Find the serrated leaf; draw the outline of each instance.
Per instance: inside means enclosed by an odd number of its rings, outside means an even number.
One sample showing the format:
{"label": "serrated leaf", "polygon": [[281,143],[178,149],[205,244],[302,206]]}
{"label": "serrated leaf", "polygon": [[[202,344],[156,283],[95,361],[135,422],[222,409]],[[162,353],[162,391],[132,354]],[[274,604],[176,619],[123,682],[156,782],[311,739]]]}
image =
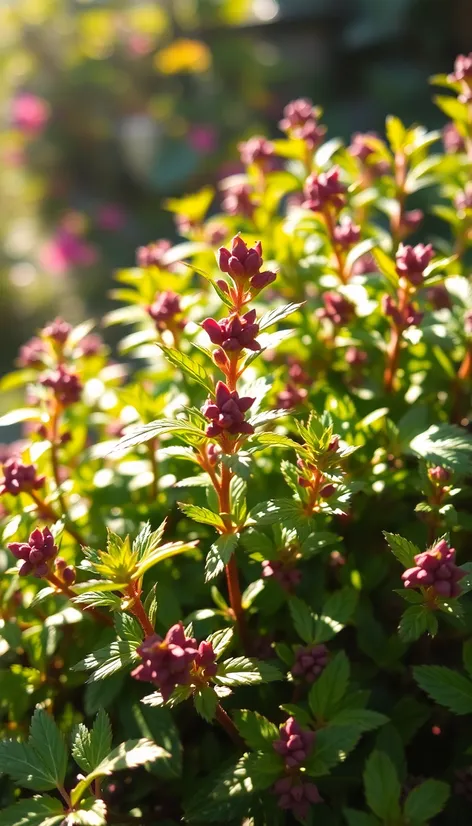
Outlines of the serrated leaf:
{"label": "serrated leaf", "polygon": [[229,562],[238,542],[238,534],[222,534],[211,546],[206,559],[205,568],[205,582],[209,581],[224,571],[225,565]]}
{"label": "serrated leaf", "polygon": [[207,508],[185,503],[179,502],[178,505],[181,511],[189,518],[197,522],[210,525],[221,530],[225,530],[225,525],[220,515],[213,512]]}
{"label": "serrated leaf", "polygon": [[409,642],[417,640],[423,633],[429,633],[432,637],[437,633],[438,623],[436,617],[429,608],[422,604],[412,605],[405,610],[400,621],[398,629],[400,638],[405,642]]}
{"label": "serrated leaf", "polygon": [[31,722],[28,744],[35,752],[43,770],[54,780],[55,785],[63,785],[67,768],[68,754],[64,738],[52,717],[44,709],[37,708],[34,713]]}
{"label": "serrated leaf", "polygon": [[214,689],[207,685],[196,689],[193,695],[195,708],[199,715],[208,722],[211,722],[215,716],[216,708],[218,704],[218,697]]}
{"label": "serrated leaf", "polygon": [[330,596],[323,606],[322,614],[316,617],[315,630],[313,641],[317,643],[325,642],[331,639],[344,628],[346,624],[350,619],[356,608],[358,600],[358,594],[356,590],[352,588],[343,588]]}
{"label": "serrated leaf", "polygon": [[214,383],[210,378],[205,369],[198,363],[194,361],[184,353],[174,348],[168,347],[158,342],[158,346],[162,351],[167,359],[171,364],[184,372],[194,381],[199,384],[211,395],[214,393]]}
{"label": "serrated leaf", "polygon": [[343,808],[343,814],[347,822],[348,826],[380,826],[380,821],[371,814],[361,811],[348,808]]}
{"label": "serrated leaf", "polygon": [[217,674],[213,679],[216,684],[225,686],[240,685],[247,685],[265,682],[269,682],[283,679],[281,672],[274,666],[268,663],[261,661],[244,657],[239,657],[226,660],[219,664]]}
{"label": "serrated leaf", "polygon": [[327,665],[310,690],[308,699],[310,708],[316,720],[329,720],[335,713],[338,705],[344,696],[349,682],[350,669],[349,662],[344,652],[340,651],[336,655]]}
{"label": "serrated leaf", "polygon": [[414,556],[420,553],[420,549],[413,543],[397,534],[385,532],[384,533],[385,538],[392,552],[405,568],[411,568],[414,564]]}
{"label": "serrated leaf", "polygon": [[112,743],[112,735],[110,721],[108,716],[104,709],[100,709],[97,714],[91,732],[83,724],[79,724],[76,731],[72,747],[72,754],[77,763],[84,771],[89,772],[93,771],[107,755],[110,752]]}
{"label": "serrated leaf", "polygon": [[71,669],[74,671],[87,670],[91,670],[95,669],[93,675],[89,678],[89,682],[95,682],[103,679],[136,662],[140,658],[136,651],[136,646],[127,641],[119,640],[112,643],[88,655]]}
{"label": "serrated leaf", "polygon": [[79,808],[68,814],[64,821],[64,826],[106,826],[107,819],[107,807],[104,801],[93,797],[89,797],[82,801]]}
{"label": "serrated leaf", "polygon": [[411,451],[431,464],[438,465],[459,473],[470,473],[472,469],[472,439],[464,429],[454,425],[446,424],[432,426],[412,439],[409,446]]}
{"label": "serrated leaf", "polygon": [[279,308],[276,308],[265,313],[258,321],[260,332],[279,322],[303,307],[305,302],[301,303],[292,303]]}
{"label": "serrated leaf", "polygon": [[400,818],[400,808],[399,803],[401,788],[394,764],[386,754],[380,751],[373,751],[367,761],[364,773],[365,794],[368,805],[375,814],[383,820],[394,822]]}
{"label": "serrated leaf", "polygon": [[61,826],[64,820],[64,811],[63,806],[60,801],[47,795],[41,795],[20,801],[4,809],[0,813],[0,826]]}
{"label": "serrated leaf", "polygon": [[27,744],[11,740],[5,740],[0,743],[0,772],[10,775],[14,782],[23,787],[37,791],[43,791],[52,789],[56,786],[55,773],[51,775],[47,768],[41,763],[37,754],[33,748]]}
{"label": "serrated leaf", "polygon": [[308,644],[314,641],[316,626],[316,620],[310,608],[304,601],[297,597],[292,597],[289,601],[289,608],[296,632],[303,641]]}
{"label": "serrated leaf", "polygon": [[224,652],[230,644],[234,635],[234,630],[231,626],[217,631],[207,637],[207,641],[211,642],[215,656],[218,659]]}
{"label": "serrated leaf", "polygon": [[160,419],[145,425],[141,425],[130,427],[122,438],[114,445],[109,454],[113,457],[119,456],[134,447],[167,434],[183,435],[191,437],[197,441],[205,439],[205,432],[187,422],[182,420]]}
{"label": "serrated leaf", "polygon": [[448,784],[434,779],[428,779],[412,790],[407,797],[404,807],[404,813],[408,821],[413,824],[422,824],[428,822],[442,811],[448,799],[450,792],[450,788]]}
{"label": "serrated leaf", "polygon": [[95,770],[87,775],[71,792],[71,801],[74,806],[81,800],[86,790],[96,778],[109,775],[117,771],[134,768],[152,762],[157,759],[170,758],[170,754],[161,747],[149,740],[144,739],[126,741],[113,750],[99,765]]}
{"label": "serrated leaf", "polygon": [[461,715],[472,713],[472,681],[459,673],[443,666],[424,665],[413,667],[413,674],[416,681],[422,690],[426,692],[431,699],[451,710],[456,714]]}
{"label": "serrated leaf", "polygon": [[279,737],[279,730],[275,725],[262,715],[252,711],[246,710],[241,710],[234,713],[233,717],[239,732],[249,747],[254,751],[272,751],[273,747],[273,741]]}
{"label": "serrated leaf", "polygon": [[358,729],[360,734],[373,730],[389,722],[389,718],[382,714],[368,709],[358,708],[345,708],[338,712],[335,716],[330,719],[330,726],[352,727]]}
{"label": "serrated leaf", "polygon": [[360,738],[360,734],[358,729],[354,727],[329,727],[321,728],[317,733],[314,750],[306,762],[306,767],[307,773],[311,776],[322,776],[328,774],[331,769],[340,762],[344,761],[349,753],[355,748]]}

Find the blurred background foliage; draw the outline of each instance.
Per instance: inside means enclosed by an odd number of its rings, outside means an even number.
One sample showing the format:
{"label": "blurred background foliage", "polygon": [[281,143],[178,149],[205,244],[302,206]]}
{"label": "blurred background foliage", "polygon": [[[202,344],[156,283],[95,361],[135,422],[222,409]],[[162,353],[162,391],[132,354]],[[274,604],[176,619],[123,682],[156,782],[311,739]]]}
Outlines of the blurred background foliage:
{"label": "blurred background foliage", "polygon": [[165,200],[214,183],[240,168],[237,141],[252,134],[276,135],[281,110],[289,99],[305,95],[323,106],[330,133],[347,139],[354,130],[382,129],[386,114],[393,111],[408,123],[424,121],[431,128],[444,122],[427,94],[427,78],[434,72],[449,71],[456,53],[470,50],[472,42],[472,0],[153,0],[0,0],[0,117],[0,245],[0,370],[8,370],[21,343],[57,312],[74,322],[89,315],[98,320],[109,305],[107,294],[115,267],[132,265],[136,246],[161,237],[178,238],[172,215],[161,208]]}

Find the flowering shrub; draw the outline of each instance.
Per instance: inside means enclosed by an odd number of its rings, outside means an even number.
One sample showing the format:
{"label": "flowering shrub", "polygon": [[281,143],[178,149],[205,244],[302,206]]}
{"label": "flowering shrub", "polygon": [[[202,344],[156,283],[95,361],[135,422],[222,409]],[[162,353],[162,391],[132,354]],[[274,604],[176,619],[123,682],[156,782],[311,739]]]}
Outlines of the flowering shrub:
{"label": "flowering shrub", "polygon": [[[187,240],[174,247],[163,239],[137,251],[137,267],[118,272],[114,297],[124,304],[104,317],[103,324],[132,327],[118,347],[127,364],[116,363],[90,321],[74,327],[57,318],[21,348],[16,369],[3,386],[26,387],[25,406],[2,417],[1,425],[24,423],[23,441],[2,448],[1,703],[2,824],[206,823],[418,826],[427,823],[465,823],[470,786],[472,691],[470,516],[472,336],[468,254],[472,241],[472,212],[468,190],[472,158],[472,56],[458,58],[452,75],[433,78],[449,92],[435,100],[452,119],[442,136],[388,117],[385,140],[372,133],[355,135],[350,146],[325,135],[321,111],[306,100],[294,101],[284,111],[281,140],[254,137],[239,146],[247,173],[223,183],[221,214],[207,215],[214,193],[207,190],[169,203]],[[422,233],[421,191],[434,192],[437,235]]]}

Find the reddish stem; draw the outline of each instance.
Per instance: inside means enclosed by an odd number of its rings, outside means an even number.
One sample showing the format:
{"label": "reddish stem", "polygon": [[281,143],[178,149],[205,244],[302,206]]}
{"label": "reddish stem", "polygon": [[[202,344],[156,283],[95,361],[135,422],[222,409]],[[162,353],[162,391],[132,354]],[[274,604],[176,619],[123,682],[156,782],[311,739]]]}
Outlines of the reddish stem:
{"label": "reddish stem", "polygon": [[[399,324],[395,324],[392,328],[391,336],[387,353],[387,362],[384,374],[384,388],[386,393],[390,393],[393,391],[394,383],[399,362],[402,340],[403,326]],[[406,307],[408,299],[408,294],[406,289],[399,289],[399,301],[398,310],[402,318]]]}
{"label": "reddish stem", "polygon": [[134,600],[130,608],[131,611],[139,622],[146,636],[152,636],[155,632],[153,625],[152,625],[141,601],[140,594],[136,585],[133,581],[129,586],[129,596]]}
{"label": "reddish stem", "polygon": [[231,719],[220,703],[217,704],[215,715],[216,719],[225,730],[236,745],[241,746],[245,748],[245,745],[236,727]]}
{"label": "reddish stem", "polygon": [[[234,552],[225,568],[228,590],[230,604],[242,644],[247,649],[247,632],[241,594],[237,564]],[[222,466],[220,484],[218,493],[220,514],[230,513],[230,487],[232,475],[228,467],[223,462]],[[232,524],[229,523],[227,533],[233,533]]]}

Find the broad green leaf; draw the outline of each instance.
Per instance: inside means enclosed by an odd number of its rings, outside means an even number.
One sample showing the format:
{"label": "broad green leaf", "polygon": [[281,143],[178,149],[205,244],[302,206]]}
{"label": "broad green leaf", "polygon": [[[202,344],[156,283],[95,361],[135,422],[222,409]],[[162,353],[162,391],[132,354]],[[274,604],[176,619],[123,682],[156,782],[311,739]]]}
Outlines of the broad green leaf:
{"label": "broad green leaf", "polygon": [[349,662],[344,652],[340,650],[326,667],[310,690],[309,697],[309,706],[316,720],[329,720],[332,715],[336,713],[337,707],[344,696],[348,685],[350,670]]}
{"label": "broad green leaf", "polygon": [[398,629],[400,638],[405,642],[411,642],[416,640],[424,633],[429,633],[432,637],[437,633],[438,623],[436,617],[429,608],[422,604],[412,605],[405,610],[400,621]]}
{"label": "broad green leaf", "polygon": [[371,814],[361,811],[348,808],[343,809],[343,814],[347,822],[348,826],[380,826],[380,821],[376,817]]}
{"label": "broad green leaf", "polygon": [[279,731],[277,727],[265,717],[255,712],[247,710],[241,710],[234,713],[233,717],[239,732],[249,747],[255,751],[271,751],[272,747],[273,741],[279,737]]}
{"label": "broad green leaf", "polygon": [[462,428],[449,424],[443,424],[432,426],[422,433],[414,437],[410,443],[410,450],[428,462],[445,467],[446,469],[462,473],[470,473],[472,469],[472,437]]}
{"label": "broad green leaf", "polygon": [[119,640],[112,643],[88,655],[81,661],[75,665],[72,669],[77,671],[84,670],[95,670],[88,682],[105,679],[120,670],[129,666],[138,660],[139,656],[136,652],[136,645],[133,645],[128,641]]}
{"label": "broad green leaf", "polygon": [[433,99],[437,106],[450,118],[455,121],[466,123],[468,122],[468,108],[466,103],[459,101],[456,97],[441,95],[439,96],[435,96]]}
{"label": "broad green leaf", "polygon": [[194,361],[188,356],[177,349],[164,346],[163,344],[159,343],[158,346],[162,351],[167,359],[171,364],[184,372],[193,380],[202,386],[211,396],[214,392],[214,383],[209,376],[206,371],[201,365]]}
{"label": "broad green leaf", "polygon": [[307,773],[311,776],[322,776],[328,774],[331,769],[340,762],[344,761],[349,753],[355,748],[361,736],[358,728],[350,726],[344,726],[336,727],[328,726],[317,731],[314,750],[307,760],[306,765]]}
{"label": "broad green leaf", "polygon": [[169,558],[194,549],[199,542],[195,541],[185,542],[181,541],[170,542],[163,545],[146,554],[136,569],[132,577],[132,580],[141,579],[148,570],[155,565]]}
{"label": "broad green leaf", "polygon": [[95,720],[91,732],[82,724],[78,725],[75,735],[72,748],[72,754],[77,763],[84,771],[89,772],[93,771],[110,752],[112,743],[112,735],[110,721],[106,712],[100,708]]}
{"label": "broad green leaf", "polygon": [[211,546],[206,559],[205,568],[205,582],[209,581],[223,572],[225,565],[229,562],[238,542],[238,534],[222,534]]}
{"label": "broad green leaf", "polygon": [[336,714],[330,720],[330,726],[352,727],[358,729],[360,734],[377,728],[388,723],[389,718],[382,714],[368,709],[358,708],[344,708]]}
{"label": "broad green leaf", "polygon": [[463,715],[472,713],[472,681],[459,673],[443,666],[432,665],[414,666],[413,671],[414,677],[420,688],[428,694],[435,702],[446,707],[456,714]]}
{"label": "broad green leaf", "polygon": [[395,556],[405,568],[411,568],[414,564],[414,556],[421,552],[419,548],[413,543],[399,535],[386,532],[384,532],[385,538],[391,550]]}
{"label": "broad green leaf", "polygon": [[325,642],[329,640],[342,630],[351,617],[355,610],[358,600],[358,594],[355,589],[346,587],[332,594],[327,600],[323,606],[322,614],[316,617],[315,630],[313,641],[317,643]]}
{"label": "broad green leaf", "polygon": [[13,781],[25,788],[41,791],[53,789],[56,785],[56,773],[51,774],[47,766],[43,766],[36,751],[28,744],[10,740],[5,740],[0,743],[0,772],[10,775]]}
{"label": "broad green leaf", "polygon": [[427,779],[409,793],[404,806],[404,813],[409,823],[416,824],[429,823],[430,820],[442,811],[449,797],[450,791],[449,785],[443,782],[433,779]]}
{"label": "broad green leaf", "polygon": [[4,809],[0,813],[0,826],[62,826],[65,814],[63,807],[60,801],[47,795],[41,795],[20,801]]}
{"label": "broad green leaf", "polygon": [[8,426],[26,421],[39,421],[41,418],[41,409],[38,407],[30,409],[30,408],[17,409],[5,414],[0,417],[0,426]]}
{"label": "broad green leaf", "polygon": [[242,685],[248,685],[257,683],[274,681],[282,679],[282,673],[274,666],[265,662],[243,657],[227,659],[219,664],[217,674],[213,679],[216,684],[225,686]]}
{"label": "broad green leaf", "polygon": [[296,632],[303,641],[308,644],[313,642],[315,638],[316,628],[316,620],[310,608],[304,601],[297,597],[292,597],[289,601],[289,608],[290,612]]}
{"label": "broad green leaf", "polygon": [[394,764],[387,755],[380,751],[373,751],[367,761],[364,773],[365,796],[371,810],[385,822],[394,822],[400,818],[400,801],[401,788]]}
{"label": "broad green leaf", "polygon": [[89,797],[81,801],[79,808],[69,814],[64,821],[64,826],[106,826],[107,820],[107,807],[104,801],[93,797]]}
{"label": "broad green leaf", "polygon": [[400,151],[404,146],[407,134],[406,130],[401,121],[397,116],[389,115],[386,119],[386,134],[393,153]]}
{"label": "broad green leaf", "polygon": [[208,686],[202,686],[196,689],[193,695],[195,708],[199,715],[208,722],[212,721],[215,715],[216,708],[218,704],[218,697],[215,691],[212,687],[207,685]]}
{"label": "broad green leaf", "polygon": [[462,655],[463,657],[464,666],[467,671],[469,676],[472,677],[472,639],[468,639],[463,645]]}
{"label": "broad green leaf", "polygon": [[213,512],[207,508],[181,502],[179,502],[178,505],[181,511],[189,518],[197,522],[210,525],[221,530],[225,530],[225,525],[220,515]]}
{"label": "broad green leaf", "polygon": [[71,801],[74,806],[81,800],[90,784],[98,777],[109,775],[117,771],[135,768],[158,759],[169,758],[169,753],[151,741],[146,739],[126,741],[116,748],[90,773],[71,791]]}
{"label": "broad green leaf", "polygon": [[31,724],[28,744],[35,752],[43,770],[53,777],[56,785],[62,785],[66,774],[68,758],[67,750],[64,738],[51,715],[42,709],[37,708],[34,713]]}

